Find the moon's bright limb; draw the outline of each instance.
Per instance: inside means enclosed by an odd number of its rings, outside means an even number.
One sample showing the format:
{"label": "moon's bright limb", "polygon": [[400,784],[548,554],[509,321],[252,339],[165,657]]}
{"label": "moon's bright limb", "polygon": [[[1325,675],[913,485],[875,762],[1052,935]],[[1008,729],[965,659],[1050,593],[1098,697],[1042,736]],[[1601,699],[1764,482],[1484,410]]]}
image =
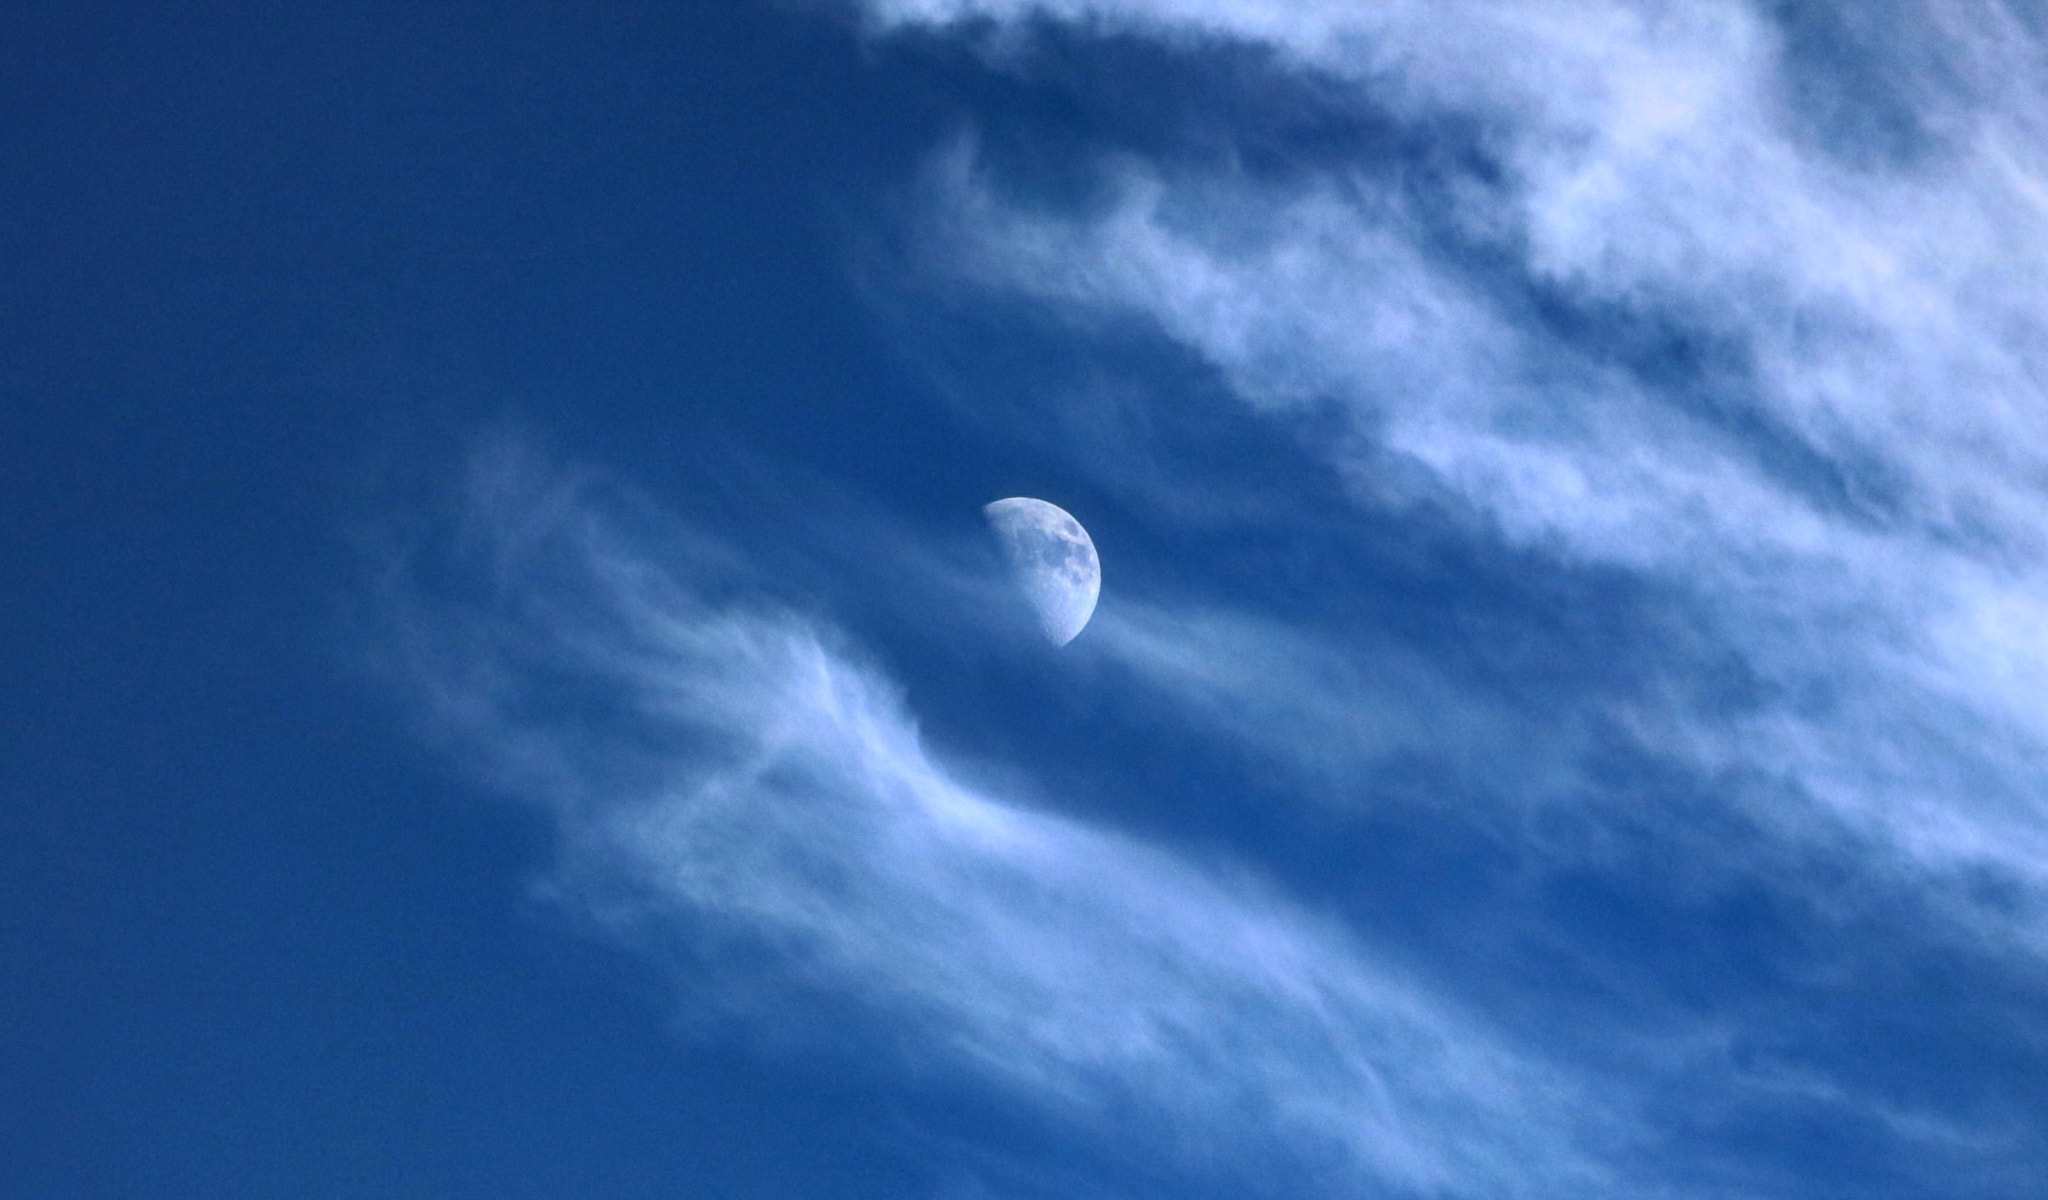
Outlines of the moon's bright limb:
{"label": "moon's bright limb", "polygon": [[1077,520],[1058,506],[1035,498],[1011,497],[985,505],[984,512],[999,541],[1013,573],[1035,611],[1044,633],[1057,646],[1070,642],[1090,620],[1100,591],[1100,564],[1093,542]]}

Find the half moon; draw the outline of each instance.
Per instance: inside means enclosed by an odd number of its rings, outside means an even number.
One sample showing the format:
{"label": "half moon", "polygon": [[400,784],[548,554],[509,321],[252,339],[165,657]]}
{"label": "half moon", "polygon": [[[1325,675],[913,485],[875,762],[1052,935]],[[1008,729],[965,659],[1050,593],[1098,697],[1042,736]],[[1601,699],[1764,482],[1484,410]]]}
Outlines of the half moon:
{"label": "half moon", "polygon": [[1100,567],[1096,549],[1086,530],[1068,512],[1044,500],[1014,496],[985,505],[984,512],[1016,580],[1034,610],[1044,634],[1058,647],[1067,644],[1086,626],[1096,606],[1100,588]]}

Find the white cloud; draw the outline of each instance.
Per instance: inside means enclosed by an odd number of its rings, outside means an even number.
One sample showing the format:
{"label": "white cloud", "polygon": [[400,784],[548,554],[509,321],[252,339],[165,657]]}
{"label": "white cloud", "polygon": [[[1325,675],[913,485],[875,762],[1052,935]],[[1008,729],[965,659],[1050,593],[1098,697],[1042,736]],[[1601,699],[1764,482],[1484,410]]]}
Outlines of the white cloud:
{"label": "white cloud", "polygon": [[[1281,185],[1181,164],[1105,160],[1115,197],[1091,211],[1044,210],[1015,202],[969,147],[944,154],[931,187],[931,229],[954,271],[1069,314],[1140,317],[1208,360],[1256,409],[1277,411],[1336,396],[1357,413],[1357,435],[1329,452],[1370,509],[1399,508],[1417,475],[1521,545],[1569,562],[1618,566],[1689,591],[1716,637],[1787,695],[1831,698],[1731,716],[1671,706],[1620,714],[1665,751],[1796,781],[1837,818],[1881,836],[1924,870],[1984,862],[2048,884],[2048,812],[2038,760],[2048,745],[2041,597],[2048,596],[2048,220],[2041,42],[2002,5],[1900,7],[1891,36],[1925,48],[1883,81],[1914,104],[1926,144],[1895,161],[1835,152],[1788,101],[1796,65],[1778,29],[1745,4],[1269,4],[1220,0],[961,0],[955,3],[873,2],[877,21],[1016,31],[1032,16],[1153,37],[1189,53],[1219,39],[1269,46],[1283,66],[1350,87],[1360,108],[1407,121],[1469,117],[1503,172],[1423,199],[1368,164],[1323,163]],[[1728,360],[1720,375],[1675,384],[1641,374],[1599,342],[1563,335],[1530,315],[1531,294],[1676,331]],[[1456,237],[1518,268],[1510,289],[1446,260],[1422,204],[1440,204]],[[1028,36],[987,43],[1014,70],[1030,69]]]}
{"label": "white cloud", "polygon": [[745,595],[741,573],[714,548],[686,535],[647,545],[621,534],[586,488],[550,484],[512,453],[482,458],[463,525],[486,595],[464,606],[442,599],[399,606],[408,662],[441,727],[489,775],[558,818],[566,854],[554,889],[641,947],[688,962],[695,994],[786,1037],[830,1037],[827,1024],[862,1018],[912,1066],[963,1073],[1075,1119],[1136,1119],[1150,1157],[1162,1141],[1185,1166],[1263,1183],[1290,1172],[1349,1188],[1365,1178],[1416,1191],[1492,1196],[1624,1193],[1586,1143],[1617,1138],[1617,1120],[1555,1067],[1526,1059],[1374,959],[1345,932],[1248,877],[1198,867],[1127,837],[963,782],[926,748],[895,689],[816,620]]}
{"label": "white cloud", "polygon": [[1319,635],[1238,611],[1115,599],[1097,616],[1087,649],[1127,669],[1153,702],[1125,719],[1158,719],[1199,730],[1289,771],[1288,791],[1353,810],[1390,801],[1377,776],[1404,763],[1429,763],[1445,793],[1434,797],[1405,796],[1404,801],[1457,807],[1464,819],[1490,825],[1498,814],[1476,811],[1483,798],[1522,805],[1553,801],[1582,785],[1581,762],[1589,741],[1568,712],[1540,721],[1506,700],[1448,676],[1444,669],[1398,639]]}
{"label": "white cloud", "polygon": [[[1710,777],[1795,782],[1727,797],[1792,842],[1835,822],[1888,847],[1881,869],[1924,879],[1987,863],[2048,888],[2048,706],[2047,430],[2048,196],[2039,46],[1997,5],[1913,10],[1949,73],[1898,76],[1931,133],[1922,152],[1889,162],[1835,154],[1787,108],[1788,51],[1772,26],[1741,4],[873,0],[877,24],[957,26],[1028,71],[1027,16],[1155,37],[1191,53],[1218,39],[1255,42],[1400,122],[1465,117],[1503,173],[1428,196],[1360,165],[1322,162],[1277,184],[1182,164],[1106,159],[1109,200],[1078,213],[1019,204],[969,143],[938,155],[921,239],[950,271],[1080,320],[1140,318],[1207,360],[1255,412],[1283,415],[1336,398],[1355,416],[1351,435],[1325,448],[1369,520],[1445,500],[1524,554],[1630,572],[1683,595],[1701,627],[1680,632],[1739,656],[1777,697],[1749,708],[1706,710],[1684,692],[1590,696],[1538,715],[1456,683],[1398,644],[1333,647],[1266,618],[1111,594],[1078,652],[1106,656],[1211,729],[1326,781],[1350,779],[1380,757],[1478,748],[1469,793],[1573,791],[1579,717],[1605,719]],[[1594,1084],[1507,1047],[1475,1018],[1386,968],[1357,936],[1250,880],[1191,863],[940,761],[886,678],[815,618],[749,594],[740,557],[687,536],[650,550],[579,492],[487,456],[472,499],[470,532],[500,583],[488,605],[408,610],[415,680],[481,768],[558,816],[567,850],[559,887],[641,946],[664,946],[705,974],[694,988],[744,1021],[802,1031],[807,1000],[871,1020],[913,1065],[966,1073],[1069,1116],[1139,1112],[1184,1160],[1255,1174],[1274,1161],[1468,1195],[1614,1195],[1639,1187],[1633,1089],[1705,1081],[1715,1105],[1755,1112],[1790,1092],[1968,1152],[1982,1135],[1804,1065],[1750,1072],[1685,1059],[1696,1025],[1646,1053],[1640,1078]],[[1719,379],[1672,384],[1531,316],[1531,295],[1676,331],[1727,358]],[[2039,905],[1957,913],[1968,929],[2037,944]],[[1447,234],[1511,268],[1508,286],[1443,257]]]}

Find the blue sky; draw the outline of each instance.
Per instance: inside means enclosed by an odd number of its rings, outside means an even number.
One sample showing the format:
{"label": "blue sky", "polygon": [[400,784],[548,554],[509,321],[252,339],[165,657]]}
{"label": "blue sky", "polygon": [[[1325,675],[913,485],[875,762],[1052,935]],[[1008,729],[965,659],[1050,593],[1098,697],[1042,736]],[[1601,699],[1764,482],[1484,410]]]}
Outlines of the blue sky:
{"label": "blue sky", "polygon": [[[2048,360],[2048,21],[2014,5],[1158,0],[853,0],[813,4],[135,7],[16,3],[0,16],[0,596],[1,1161],[21,1197],[1580,1198],[2032,1197],[2048,1163]],[[1100,608],[1074,643],[1049,648],[1005,577],[980,506],[1011,494],[1048,498],[1088,526],[1104,564]]]}

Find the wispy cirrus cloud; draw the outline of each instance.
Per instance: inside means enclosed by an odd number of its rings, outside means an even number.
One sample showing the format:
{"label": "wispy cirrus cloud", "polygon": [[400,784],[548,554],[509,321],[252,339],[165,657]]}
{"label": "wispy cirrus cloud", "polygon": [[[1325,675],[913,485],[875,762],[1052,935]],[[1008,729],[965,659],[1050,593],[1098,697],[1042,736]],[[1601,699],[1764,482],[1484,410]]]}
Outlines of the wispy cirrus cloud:
{"label": "wispy cirrus cloud", "polygon": [[[447,544],[388,575],[389,653],[441,739],[494,786],[551,816],[561,843],[544,891],[620,943],[673,970],[686,1015],[785,1045],[837,1047],[884,1074],[970,1086],[1047,1115],[1106,1158],[1189,1193],[1498,1196],[1802,1194],[1728,1145],[1759,1121],[1845,1122],[1929,1157],[1907,1174],[1981,1183],[2028,1144],[1996,1115],[1943,1113],[1915,1095],[1830,1075],[1796,1045],[1815,1015],[1777,997],[1738,996],[1735,1011],[1789,1028],[1749,1029],[1736,1013],[1670,1011],[1668,962],[1620,962],[1566,924],[1538,946],[1493,906],[1543,905],[1540,889],[1464,897],[1398,874],[1367,890],[1380,903],[1445,908],[1425,920],[1445,939],[1418,972],[1415,944],[1383,947],[1353,913],[1303,904],[1289,883],[1066,814],[1104,809],[1099,797],[1040,795],[1033,769],[934,751],[889,675],[817,611],[788,607],[757,559],[587,475],[549,469],[507,443],[476,458]],[[1284,762],[1309,789],[1372,789],[1379,763],[1404,756],[1486,756],[1434,803],[1480,805],[1559,772],[1566,795],[1585,786],[1579,745],[1511,747],[1528,723],[1435,672],[1243,615],[1122,600],[1102,613],[1089,654],[1134,681],[1099,681],[1149,721],[1184,722],[1231,754]],[[926,560],[908,570],[955,600],[981,584]],[[1532,953],[1605,982],[1531,981]],[[909,550],[884,521],[874,551]],[[1089,1185],[1118,1194],[1115,1173],[1083,1171]],[[1485,836],[1514,838],[1513,820]]]}
{"label": "wispy cirrus cloud", "polygon": [[[926,268],[1037,312],[1078,343],[1141,327],[1198,360],[1252,420],[1295,433],[1360,525],[1431,526],[1463,565],[1414,600],[1463,608],[1442,625],[1377,623],[1328,575],[1310,604],[1233,598],[1111,559],[1102,610],[1069,659],[1119,705],[1104,722],[1175,727],[1214,759],[1281,764],[1286,800],[1329,810],[1328,837],[1356,835],[1364,814],[1471,869],[1445,883],[1379,860],[1384,879],[1346,879],[1362,901],[1442,909],[1406,941],[1262,859],[1266,884],[1071,813],[1115,811],[1094,795],[1037,795],[1042,775],[1107,789],[1130,764],[976,763],[921,738],[908,701],[826,616],[747,583],[761,560],[654,518],[631,533],[600,496],[506,456],[482,458],[463,511],[491,585],[480,599],[400,604],[413,679],[476,764],[559,819],[562,894],[643,949],[690,964],[693,995],[748,1024],[797,1031],[852,1014],[899,1062],[978,1082],[1114,1138],[1134,1157],[1173,1159],[1218,1185],[1475,1195],[2024,1195],[2043,1140],[2025,1101],[2040,1065],[2041,917],[2048,894],[2047,719],[2036,702],[2048,657],[2048,459],[2040,352],[2048,258],[2037,35],[2016,8],[1889,6],[1881,21],[1820,4],[1774,15],[1744,4],[1271,4],[1158,0],[874,0],[875,26],[971,43],[1002,70],[1031,78],[1044,39],[1099,40],[1298,81],[1335,116],[1407,133],[1380,158],[1321,146],[1274,172],[1226,153],[1157,155],[1100,130],[1094,189],[1052,200],[971,139],[937,150],[913,229]],[[984,580],[883,519],[835,508],[840,566],[986,600]],[[1515,574],[1579,581],[1545,605],[1605,597],[1603,614],[1544,630]],[[1190,472],[1136,471],[1165,524],[1217,508],[1163,493],[1206,485]],[[1395,811],[1393,779],[1413,765],[1437,824]],[[1066,447],[1085,471],[1120,472],[1127,456],[1099,445]],[[974,638],[963,605],[916,636]],[[1131,386],[1119,403],[1163,412],[1182,398]],[[1075,419],[1036,430],[1054,442],[1109,427]],[[1493,611],[1450,594],[1479,582],[1502,591]],[[1837,1148],[1816,1166],[1802,1131]]]}
{"label": "wispy cirrus cloud", "polygon": [[[1285,430],[1346,486],[1358,526],[1434,527],[1476,584],[1514,570],[1583,581],[1608,600],[1615,641],[1517,627],[1549,652],[1502,670],[1454,628],[1286,617],[1292,602],[1106,604],[1100,644],[1185,719],[1300,769],[1306,795],[1383,804],[1404,756],[1439,764],[1422,779],[1529,876],[1489,897],[1488,923],[1591,869],[1617,904],[1672,936],[1671,955],[1727,953],[1750,973],[1700,984],[1656,944],[1599,945],[1600,916],[1548,914],[1518,931],[1606,981],[1581,993],[1634,997],[1599,1018],[1642,1052],[1632,1067],[1553,1029],[1551,1049],[1644,1098],[1663,1130],[1723,1128],[1673,1158],[1726,1154],[1798,1100],[1860,1113],[1871,1141],[1855,1154],[1748,1177],[1736,1190],[1801,1196],[1843,1186],[2015,1195],[2042,1140],[2027,1110],[2048,905],[2048,719],[2038,701],[2048,649],[2048,389],[2048,129],[2039,14],[2014,5],[1274,4],[1161,0],[873,0],[874,30],[973,48],[994,70],[1090,115],[1057,146],[1090,154],[1091,187],[1040,187],[1028,118],[997,112],[993,133],[936,149],[917,219],[925,268],[1044,317],[1054,339],[1113,349],[1139,331],[1193,359],[1254,418]],[[1076,446],[1106,484],[1171,519],[1201,506],[1141,491],[1203,486]],[[1171,61],[1183,93],[1133,102],[1115,75],[1130,61]],[[1472,972],[1460,980],[1507,1012],[1575,1002]],[[1958,1092],[1897,1051],[1939,1043],[1982,1087]],[[1771,920],[1733,930],[1674,914],[1748,896]],[[1185,402],[1174,381],[1118,403],[1168,415]],[[1911,982],[1955,970],[1975,1000]],[[1575,668],[1558,650],[1626,663],[1611,673]],[[1047,411],[1096,402],[1045,389]],[[1849,1166],[1891,1161],[1855,1186]]]}
{"label": "wispy cirrus cloud", "polygon": [[[908,1069],[967,1078],[1089,1127],[1108,1121],[1143,1145],[1114,1153],[1170,1162],[1231,1188],[1322,1187],[1490,1197],[1632,1192],[1597,1148],[1626,1140],[1627,1117],[1553,1065],[1529,1058],[1373,956],[1341,928],[1246,874],[1196,865],[1136,839],[964,781],[925,745],[895,686],[825,622],[746,591],[744,559],[683,529],[629,535],[601,486],[544,472],[520,451],[502,447],[477,459],[451,556],[398,588],[391,646],[440,733],[490,779],[555,817],[564,854],[550,889],[634,946],[687,969],[693,1001],[786,1039],[832,1041],[828,1026],[864,1022],[881,1054]],[[467,585],[445,587],[451,562]]]}
{"label": "wispy cirrus cloud", "polygon": [[[1899,5],[1876,28],[1828,6],[1843,40],[1820,49],[1876,66],[1861,80],[1752,6],[1018,2],[871,4],[880,25],[950,28],[1028,75],[1035,28],[1150,40],[1171,55],[1245,44],[1270,52],[1269,71],[1322,79],[1353,112],[1399,126],[1471,130],[1463,155],[1406,168],[1345,157],[1306,158],[1282,178],[1116,150],[1101,159],[1102,192],[1079,207],[1027,203],[970,143],[941,154],[928,191],[939,266],[1075,319],[1140,319],[1211,364],[1257,410],[1281,415],[1334,401],[1353,415],[1349,435],[1321,447],[1376,520],[1423,500],[1463,508],[1491,535],[1560,563],[1616,567],[1688,594],[1705,633],[1755,670],[1772,701],[1741,711],[1693,712],[1681,694],[1604,709],[1660,748],[1712,770],[1749,770],[1792,781],[1821,808],[1937,871],[1988,863],[2042,886],[2048,846],[2038,761],[2048,726],[2038,703],[2048,597],[2048,410],[2042,388],[2048,264],[2039,36],[2020,9]],[[1889,108],[1907,128],[1884,140],[1812,100],[1851,110]]]}

